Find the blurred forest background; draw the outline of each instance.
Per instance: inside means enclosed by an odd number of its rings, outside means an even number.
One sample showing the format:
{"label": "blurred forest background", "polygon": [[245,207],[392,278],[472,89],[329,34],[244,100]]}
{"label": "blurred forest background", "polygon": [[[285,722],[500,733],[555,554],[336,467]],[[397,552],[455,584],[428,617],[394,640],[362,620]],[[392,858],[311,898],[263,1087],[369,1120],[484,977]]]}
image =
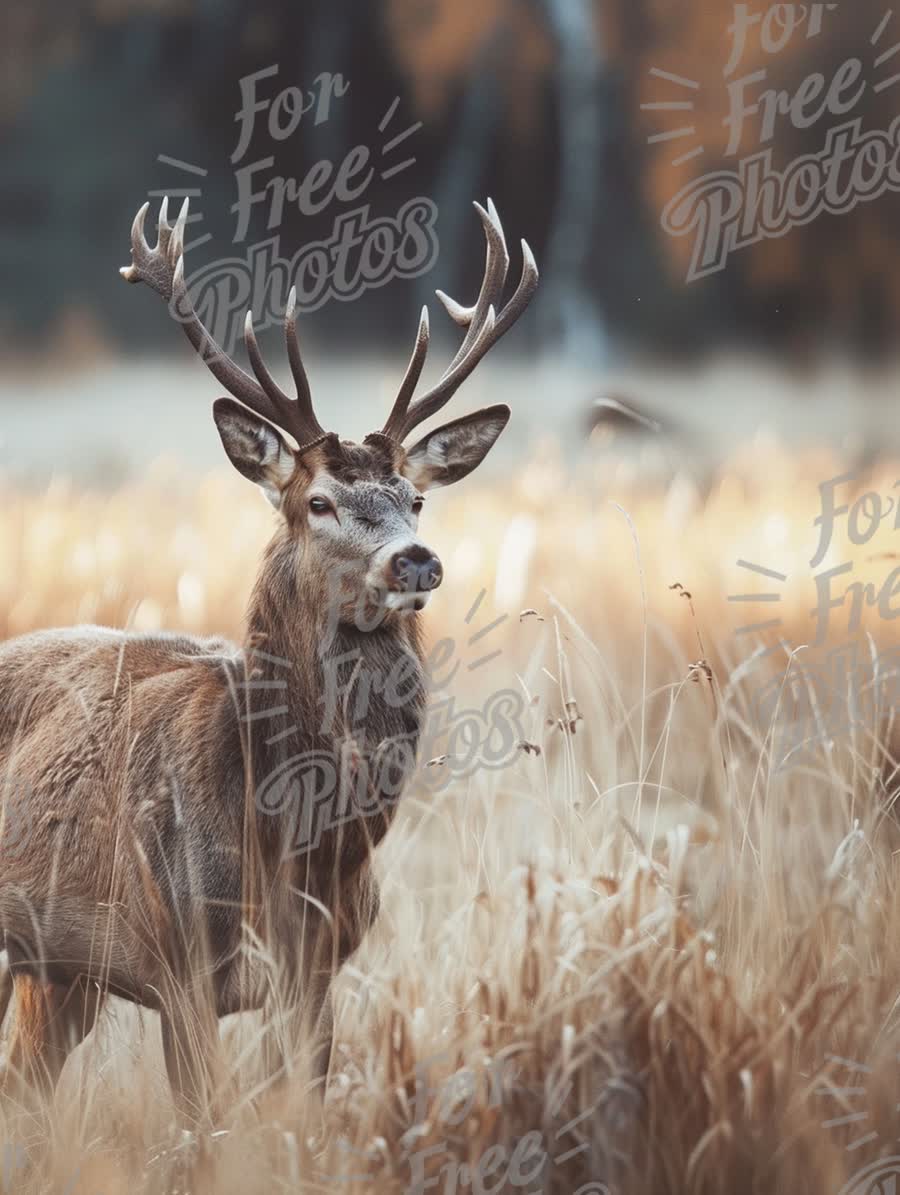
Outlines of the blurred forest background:
{"label": "blurred forest background", "polygon": [[[189,254],[187,275],[267,238],[264,204],[254,205],[246,239],[234,245],[235,166],[241,79],[275,64],[279,74],[258,85],[265,100],[291,85],[309,92],[320,74],[340,75],[348,88],[318,124],[306,113],[292,136],[273,142],[261,113],[243,161],[274,157],[271,173],[301,179],[322,159],[337,164],[358,144],[376,152],[394,130],[421,124],[394,155],[415,160],[403,171],[374,181],[364,197],[374,215],[394,214],[411,197],[426,196],[437,206],[440,251],[433,269],[413,280],[397,278],[349,303],[331,301],[303,318],[304,340],[320,363],[335,346],[360,363],[370,352],[402,359],[411,344],[418,308],[439,287],[468,303],[482,274],[482,235],[470,201],[491,195],[501,212],[518,272],[518,238],[527,237],[541,266],[542,284],[531,311],[497,356],[519,367],[559,360],[586,372],[560,395],[561,408],[584,410],[614,369],[635,363],[693,368],[714,355],[752,351],[788,377],[809,379],[824,351],[866,377],[875,366],[891,365],[900,313],[897,196],[890,193],[730,254],[724,269],[698,281],[685,282],[691,239],[669,237],[659,223],[665,204],[694,177],[735,164],[728,154],[726,77],[734,6],[676,0],[153,0],[13,0],[6,10],[0,115],[4,148],[0,168],[0,400],[8,409],[49,365],[69,372],[142,353],[187,364],[160,303],[125,292],[116,270],[127,261],[132,214],[151,195],[153,221],[160,195],[190,188],[200,244]],[[766,54],[758,30],[749,36],[739,73],[766,69],[767,85],[795,92],[812,71],[830,80],[848,57],[859,55],[871,82],[874,33],[888,13],[876,0],[825,5],[816,37],[799,27],[778,55]],[[312,216],[287,202],[278,229],[285,258],[330,233],[343,206],[336,199]],[[826,113],[804,130],[779,118],[772,143],[775,166],[821,149],[839,118]],[[868,88],[856,112],[865,128],[888,129],[900,90]],[[652,407],[678,417],[699,389],[690,381],[680,395],[666,374]],[[761,378],[749,387],[728,382],[730,409],[774,388]],[[749,119],[741,156],[759,147],[759,123]],[[823,381],[845,397],[860,386],[832,373]],[[119,374],[96,409],[122,399]],[[396,98],[396,119],[386,134],[377,125]],[[722,407],[721,383],[703,411]],[[432,325],[449,338],[448,322],[439,312]],[[666,79],[673,75],[694,82],[689,92]],[[539,423],[542,405],[535,401],[526,416]],[[690,112],[660,109],[676,99]],[[683,126],[692,136],[669,139]]]}
{"label": "blurred forest background", "polygon": [[[577,348],[612,337],[651,351],[695,353],[725,343],[757,345],[799,355],[821,336],[869,356],[890,351],[900,311],[897,204],[893,194],[732,255],[724,271],[691,286],[684,283],[683,245],[665,236],[658,225],[661,208],[691,176],[714,169],[724,161],[726,131],[722,125],[731,7],[676,0],[259,0],[15,0],[6,6],[2,96],[2,318],[5,337],[43,353],[63,320],[78,318],[118,344],[140,346],[165,334],[162,320],[147,329],[140,304],[123,301],[114,267],[124,262],[130,216],[150,191],[185,186],[185,176],[156,160],[160,153],[204,167],[202,215],[221,255],[232,231],[228,210],[235,198],[230,156],[235,147],[240,78],[277,62],[277,85],[309,87],[320,72],[342,73],[350,88],[320,125],[305,118],[296,134],[280,144],[258,144],[256,157],[276,153],[276,170],[299,178],[321,157],[339,161],[355,143],[372,145],[376,119],[398,95],[406,122],[423,121],[410,145],[416,165],[376,187],[372,208],[392,210],[411,195],[429,195],[439,207],[441,285],[452,293],[476,285],[481,263],[480,231],[471,217],[469,199],[491,194],[508,228],[529,238],[542,266],[544,285],[533,319],[542,337],[577,337]],[[773,85],[795,88],[812,69],[830,78],[847,55],[861,53],[886,10],[874,0],[832,5],[817,38],[797,34],[770,65]],[[377,290],[339,314],[322,312],[317,331],[406,342],[423,287],[391,286],[387,303]],[[672,144],[646,140],[678,117],[640,108],[678,95],[650,67],[698,81],[692,122],[705,157],[674,168]],[[293,249],[326,234],[335,216],[332,206],[313,219],[287,205],[281,232]],[[802,134],[782,120],[776,134],[776,153],[791,156],[822,147],[828,115]],[[868,127],[887,128],[898,107],[892,90],[871,94],[863,114]],[[743,70],[765,65],[758,37],[750,37]],[[254,132],[261,142],[268,136],[262,119]]]}

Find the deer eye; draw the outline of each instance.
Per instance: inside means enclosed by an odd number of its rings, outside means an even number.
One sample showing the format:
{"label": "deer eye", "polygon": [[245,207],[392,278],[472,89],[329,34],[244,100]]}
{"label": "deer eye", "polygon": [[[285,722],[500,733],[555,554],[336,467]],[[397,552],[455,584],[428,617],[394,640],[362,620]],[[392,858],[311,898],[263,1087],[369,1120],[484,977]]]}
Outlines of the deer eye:
{"label": "deer eye", "polygon": [[421,512],[424,504],[424,499],[420,497],[413,500],[412,507],[412,512],[417,515]]}
{"label": "deer eye", "polygon": [[309,508],[312,513],[320,515],[332,512],[332,506],[327,500],[320,497],[312,497],[309,501]]}

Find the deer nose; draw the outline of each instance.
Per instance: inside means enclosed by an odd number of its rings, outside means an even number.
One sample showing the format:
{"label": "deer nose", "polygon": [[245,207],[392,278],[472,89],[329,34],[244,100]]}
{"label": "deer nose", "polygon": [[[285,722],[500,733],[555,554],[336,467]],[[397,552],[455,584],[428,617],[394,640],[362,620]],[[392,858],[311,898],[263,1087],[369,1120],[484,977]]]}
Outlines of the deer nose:
{"label": "deer nose", "polygon": [[391,561],[391,569],[394,575],[408,592],[421,592],[433,590],[440,585],[444,573],[440,560],[425,547],[414,545],[394,555]]}

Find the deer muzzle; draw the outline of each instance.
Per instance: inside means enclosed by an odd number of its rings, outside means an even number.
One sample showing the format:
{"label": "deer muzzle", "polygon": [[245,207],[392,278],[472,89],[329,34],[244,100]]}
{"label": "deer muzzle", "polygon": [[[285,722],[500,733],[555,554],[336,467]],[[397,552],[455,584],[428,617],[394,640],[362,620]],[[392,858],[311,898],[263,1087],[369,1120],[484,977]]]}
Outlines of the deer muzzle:
{"label": "deer muzzle", "polygon": [[402,591],[410,594],[427,593],[435,589],[440,585],[443,575],[443,570],[440,560],[428,549],[422,545],[412,545],[393,555],[390,562],[391,586],[395,590],[399,587]]}

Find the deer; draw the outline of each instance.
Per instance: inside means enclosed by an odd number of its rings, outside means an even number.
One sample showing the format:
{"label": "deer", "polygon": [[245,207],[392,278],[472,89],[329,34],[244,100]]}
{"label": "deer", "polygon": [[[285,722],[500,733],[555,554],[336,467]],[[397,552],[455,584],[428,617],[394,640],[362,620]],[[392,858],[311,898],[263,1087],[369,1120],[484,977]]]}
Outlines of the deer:
{"label": "deer", "polygon": [[[276,524],[252,587],[243,640],[91,627],[35,631],[0,645],[0,926],[7,956],[0,1015],[13,1003],[3,1088],[51,1095],[68,1054],[89,1034],[110,994],[159,1013],[165,1068],[177,1116],[190,1125],[209,1113],[218,1080],[219,1019],[230,1013],[269,1009],[272,1046],[267,1067],[276,1078],[289,1070],[288,1027],[311,1044],[313,1080],[325,1091],[333,1048],[332,981],[366,936],[380,911],[372,855],[387,832],[412,772],[427,694],[420,615],[443,576],[441,561],[418,533],[425,492],[460,481],[481,463],[509,421],[509,406],[493,405],[442,424],[408,445],[411,432],[443,409],[492,346],[518,321],[534,294],[539,272],[523,239],[521,278],[504,304],[510,255],[495,206],[475,204],[486,242],[483,282],[471,307],[435,292],[463,335],[457,351],[433,387],[416,397],[430,339],[428,307],[423,307],[411,356],[385,424],[356,443],[324,429],[315,413],[296,329],[296,289],[287,298],[283,326],[294,396],[280,387],[263,361],[249,310],[242,333],[252,376],[217,345],[198,315],[185,278],[184,239],[188,200],[172,226],[162,200],[154,248],[143,232],[149,203],[140,207],[131,230],[131,262],[120,274],[157,292],[226,396],[213,402],[212,415],[228,460],[272,503]],[[321,821],[310,849],[293,849],[314,805],[322,812],[322,773],[330,775],[329,801],[343,812]],[[341,696],[323,718],[323,696],[330,688]],[[351,707],[364,686],[361,717]],[[371,683],[392,673],[396,684]]]}

